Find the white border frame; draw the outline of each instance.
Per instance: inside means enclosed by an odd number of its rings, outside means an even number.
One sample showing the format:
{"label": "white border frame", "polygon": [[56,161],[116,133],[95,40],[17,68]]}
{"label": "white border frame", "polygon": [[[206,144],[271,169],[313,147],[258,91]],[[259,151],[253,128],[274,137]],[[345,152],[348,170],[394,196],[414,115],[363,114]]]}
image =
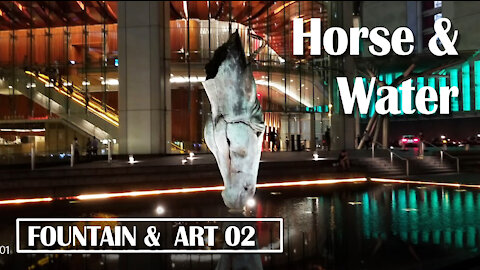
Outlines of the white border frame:
{"label": "white border frame", "polygon": [[[284,231],[283,218],[16,218],[16,225],[15,235],[16,241],[16,252],[22,254],[106,254],[121,254],[156,253],[185,254],[242,254],[246,253],[265,254],[283,253]],[[251,221],[274,222],[279,222],[280,226],[279,236],[280,234],[280,249],[258,249],[254,250],[250,249],[232,249],[210,250],[199,250],[171,249],[158,250],[142,249],[114,250],[110,249],[100,250],[42,250],[20,249],[20,222],[74,222],[77,221],[115,221],[138,222],[193,222],[197,221],[202,222],[211,222],[215,221],[219,222],[236,221]]]}

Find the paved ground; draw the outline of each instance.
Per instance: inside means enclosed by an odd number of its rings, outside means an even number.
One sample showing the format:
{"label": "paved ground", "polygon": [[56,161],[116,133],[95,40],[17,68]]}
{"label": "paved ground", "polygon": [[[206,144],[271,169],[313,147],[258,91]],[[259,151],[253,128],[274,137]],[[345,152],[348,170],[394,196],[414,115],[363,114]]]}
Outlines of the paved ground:
{"label": "paved ground", "polygon": [[[146,156],[134,157],[136,160],[135,166],[169,166],[182,165],[182,160],[188,158],[188,155],[171,155],[167,156]],[[313,152],[304,152],[263,152],[261,162],[276,162],[299,161],[308,161],[313,160]],[[104,160],[82,163],[74,166],[78,168],[94,168],[117,167],[131,166],[132,164],[128,163],[128,156],[118,156],[110,164]],[[212,154],[196,154],[193,159],[188,159],[184,165],[213,164],[215,160]],[[466,154],[470,156],[478,156],[480,161],[480,148],[472,148],[467,153],[463,148],[455,147],[457,148],[449,147],[447,152],[454,156],[462,156]],[[395,147],[394,152],[403,157],[409,158],[413,158],[419,154],[417,148],[408,148],[404,150]],[[336,160],[340,151],[319,151],[315,152],[319,154],[319,160]],[[349,154],[352,159],[361,158],[366,158],[371,157],[372,151],[368,149],[361,150],[349,151]],[[439,148],[426,147],[425,151],[425,155],[430,156],[440,156]],[[385,156],[388,154],[387,150],[377,149],[375,155]],[[69,166],[62,165],[55,168]]]}
{"label": "paved ground", "polygon": [[[129,164],[127,156],[117,157],[110,163],[104,160],[81,163],[72,168],[66,164],[30,171],[27,166],[23,168],[3,168],[0,172],[0,198],[25,197],[37,196],[41,194],[51,196],[67,196],[100,191],[104,192],[181,187],[221,185],[222,179],[214,158],[211,154],[198,154],[186,162],[182,162],[188,155],[152,156],[136,156],[135,164]],[[263,152],[258,177],[258,183],[300,180],[323,179],[358,177],[364,177],[369,175],[368,170],[355,160],[361,159],[368,161],[371,156],[371,150],[362,150],[349,153],[352,160],[352,169],[344,171],[335,165],[338,151],[318,152],[318,160],[314,161],[312,152]],[[410,176],[409,179],[476,184],[480,184],[480,173],[465,170],[462,174],[443,174]],[[475,152],[469,152],[468,156],[475,168],[480,160]],[[414,156],[415,152],[411,150],[399,152],[405,156]],[[377,151],[376,155],[382,154],[387,157],[388,151]],[[430,154],[435,155],[435,151],[426,151]],[[466,153],[456,152],[464,155]]]}
{"label": "paved ground", "polygon": [[[110,164],[104,160],[100,161],[95,161],[76,165],[77,168],[101,168],[112,167],[137,166],[178,166],[185,165],[183,166],[206,164],[216,164],[215,157],[211,154],[197,154],[190,160],[188,155],[175,155],[156,157],[143,157],[137,158],[134,164],[129,163],[127,157],[117,158]],[[264,152],[260,162],[277,162],[300,161],[309,161],[313,160],[313,152]],[[326,160],[324,159],[334,160],[339,153],[332,151],[328,153],[324,152],[318,152],[321,159]],[[181,160],[187,160],[184,164]],[[65,166],[60,166],[56,168],[64,167]]]}

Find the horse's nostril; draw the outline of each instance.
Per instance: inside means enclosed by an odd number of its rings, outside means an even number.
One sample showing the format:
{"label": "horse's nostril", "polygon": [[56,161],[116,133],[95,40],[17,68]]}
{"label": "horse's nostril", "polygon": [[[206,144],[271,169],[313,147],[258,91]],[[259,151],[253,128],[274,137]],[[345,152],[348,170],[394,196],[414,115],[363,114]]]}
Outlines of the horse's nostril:
{"label": "horse's nostril", "polygon": [[244,189],[245,191],[249,191],[253,190],[253,186],[249,184],[245,184],[247,185],[244,185]]}

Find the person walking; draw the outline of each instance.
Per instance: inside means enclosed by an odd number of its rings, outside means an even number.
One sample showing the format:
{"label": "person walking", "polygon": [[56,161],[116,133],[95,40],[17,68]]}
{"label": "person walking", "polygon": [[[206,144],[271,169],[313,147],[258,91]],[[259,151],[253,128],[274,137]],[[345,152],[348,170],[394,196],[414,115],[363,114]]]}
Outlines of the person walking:
{"label": "person walking", "polygon": [[419,132],[418,136],[419,140],[418,151],[419,149],[418,153],[418,157],[421,159],[423,159],[424,155],[424,139],[423,132]]}
{"label": "person walking", "polygon": [[325,131],[324,138],[325,146],[327,151],[330,151],[331,140],[330,135],[330,128],[327,128],[326,133]]}
{"label": "person walking", "polygon": [[90,138],[87,139],[86,148],[87,152],[87,156],[89,159],[92,155],[92,142]]}
{"label": "person walking", "polygon": [[98,154],[98,140],[94,135],[92,143],[92,155],[93,155],[97,156]]}
{"label": "person walking", "polygon": [[74,137],[74,163],[79,163],[80,159],[79,145],[78,138],[76,137]]}
{"label": "person walking", "polygon": [[342,169],[345,170],[350,169],[350,162],[349,158],[348,153],[344,148],[340,153],[338,159],[339,164]]}

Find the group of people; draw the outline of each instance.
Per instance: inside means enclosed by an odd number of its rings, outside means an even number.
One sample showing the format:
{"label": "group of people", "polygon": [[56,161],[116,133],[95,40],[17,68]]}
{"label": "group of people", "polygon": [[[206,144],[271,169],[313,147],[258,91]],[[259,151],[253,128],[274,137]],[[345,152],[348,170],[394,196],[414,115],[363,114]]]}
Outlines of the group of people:
{"label": "group of people", "polygon": [[280,143],[278,139],[277,141],[278,134],[273,130],[268,133],[268,138],[269,142],[268,148],[271,152],[280,151]]}
{"label": "group of people", "polygon": [[[99,142],[98,140],[94,135],[93,138],[89,138],[87,139],[86,148],[87,157],[90,157],[98,155],[98,148]],[[77,163],[78,162],[80,157],[80,147],[77,136],[74,139],[74,161],[75,159]]]}
{"label": "group of people", "polygon": [[87,152],[87,156],[94,156],[98,155],[98,145],[99,141],[98,140],[94,135],[92,141],[89,137],[87,140],[86,146]]}

